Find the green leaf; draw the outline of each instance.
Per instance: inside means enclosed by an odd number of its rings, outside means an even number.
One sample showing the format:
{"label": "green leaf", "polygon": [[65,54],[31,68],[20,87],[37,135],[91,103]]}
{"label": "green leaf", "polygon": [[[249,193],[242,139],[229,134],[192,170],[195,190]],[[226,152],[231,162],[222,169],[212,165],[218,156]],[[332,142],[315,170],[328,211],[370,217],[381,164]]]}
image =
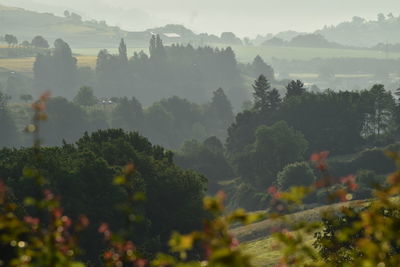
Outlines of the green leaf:
{"label": "green leaf", "polygon": [[27,206],[32,206],[36,204],[36,200],[34,198],[30,197],[26,197],[24,200],[24,204]]}
{"label": "green leaf", "polygon": [[122,185],[126,184],[126,178],[123,176],[118,176],[114,178],[113,183],[115,185]]}

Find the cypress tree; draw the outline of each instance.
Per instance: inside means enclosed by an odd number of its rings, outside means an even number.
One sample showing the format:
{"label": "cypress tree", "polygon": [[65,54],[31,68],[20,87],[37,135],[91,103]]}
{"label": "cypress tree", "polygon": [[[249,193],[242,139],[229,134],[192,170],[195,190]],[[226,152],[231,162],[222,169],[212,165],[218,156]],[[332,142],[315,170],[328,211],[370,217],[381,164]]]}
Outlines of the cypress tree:
{"label": "cypress tree", "polygon": [[127,63],[128,61],[127,49],[124,39],[122,38],[120,42],[119,49],[119,56],[121,60],[123,63]]}

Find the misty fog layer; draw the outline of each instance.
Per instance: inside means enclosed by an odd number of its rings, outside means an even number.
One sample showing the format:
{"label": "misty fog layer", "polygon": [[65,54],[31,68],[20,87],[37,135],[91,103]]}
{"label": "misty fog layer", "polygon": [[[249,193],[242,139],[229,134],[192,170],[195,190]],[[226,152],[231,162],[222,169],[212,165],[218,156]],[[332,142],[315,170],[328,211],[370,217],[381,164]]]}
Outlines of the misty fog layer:
{"label": "misty fog layer", "polygon": [[232,31],[241,36],[254,36],[258,34],[275,33],[286,30],[307,31],[314,31],[326,25],[336,24],[345,20],[350,20],[354,16],[364,17],[368,19],[375,19],[377,13],[392,13],[396,15],[400,12],[400,2],[396,0],[384,0],[380,1],[370,0],[338,0],[334,1],[322,0],[307,0],[303,1],[287,0],[260,0],[238,1],[218,0],[220,1],[206,0],[202,1],[190,0],[186,1],[178,0],[159,1],[155,0],[142,1],[120,0],[75,0],[65,1],[43,0],[2,0],[0,4],[17,6],[39,11],[46,11],[61,14],[66,8],[78,12],[87,18],[106,20],[111,24],[116,25],[128,30],[142,30],[146,28],[158,26],[168,23],[179,23],[191,28],[198,32],[206,32],[216,34],[226,31]]}

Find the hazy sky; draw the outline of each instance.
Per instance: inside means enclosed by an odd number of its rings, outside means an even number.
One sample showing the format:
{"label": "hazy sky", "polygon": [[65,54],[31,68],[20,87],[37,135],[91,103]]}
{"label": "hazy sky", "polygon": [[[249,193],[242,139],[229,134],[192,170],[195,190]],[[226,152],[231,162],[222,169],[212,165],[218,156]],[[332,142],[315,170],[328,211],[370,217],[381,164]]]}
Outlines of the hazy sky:
{"label": "hazy sky", "polygon": [[254,36],[258,34],[274,33],[286,30],[313,31],[327,25],[335,24],[345,20],[349,20],[354,16],[360,16],[370,19],[375,18],[378,13],[387,14],[391,12],[396,16],[400,14],[400,0],[244,0],[114,0],[0,0],[0,4],[19,6],[31,9],[54,12],[60,14],[66,8],[75,10],[87,18],[104,19],[111,25],[117,25],[124,29],[133,30],[142,30],[147,27],[158,26],[168,23],[180,23],[198,32],[206,32],[218,34],[224,31],[232,31],[241,36]]}

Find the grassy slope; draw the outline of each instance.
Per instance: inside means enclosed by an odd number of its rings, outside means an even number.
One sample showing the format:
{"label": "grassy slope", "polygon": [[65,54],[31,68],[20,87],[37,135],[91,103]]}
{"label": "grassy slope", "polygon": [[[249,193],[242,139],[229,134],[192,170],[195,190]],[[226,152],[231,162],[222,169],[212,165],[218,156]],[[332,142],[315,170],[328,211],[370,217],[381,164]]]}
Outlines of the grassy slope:
{"label": "grassy slope", "polygon": [[66,40],[71,44],[107,44],[112,44],[126,33],[114,27],[110,27],[106,25],[89,21],[80,21],[75,19],[56,16],[52,14],[35,12],[19,8],[8,7],[0,5],[0,17],[1,21],[0,36],[9,33],[15,34],[21,43],[24,39],[30,41],[35,35],[42,35],[51,42],[58,38],[62,38]]}
{"label": "grassy slope", "polygon": [[245,253],[252,256],[252,261],[253,265],[258,267],[267,266],[275,266],[278,262],[281,256],[281,254],[276,245],[276,241],[271,237],[256,240],[243,244],[243,249]]}
{"label": "grassy slope", "polygon": [[[296,213],[286,216],[287,221],[291,223],[289,225],[281,220],[265,220],[251,225],[239,227],[232,230],[232,232],[242,243],[245,252],[253,256],[253,262],[255,266],[274,266],[278,263],[281,253],[275,240],[270,236],[274,229],[290,228],[291,225],[302,222],[315,222],[320,220],[320,214],[326,211],[334,212],[340,209],[340,207],[347,206],[356,206],[365,205],[369,201],[351,201],[353,202],[342,203],[325,206],[312,209]],[[314,241],[313,236],[306,236],[306,242],[310,243]]]}

